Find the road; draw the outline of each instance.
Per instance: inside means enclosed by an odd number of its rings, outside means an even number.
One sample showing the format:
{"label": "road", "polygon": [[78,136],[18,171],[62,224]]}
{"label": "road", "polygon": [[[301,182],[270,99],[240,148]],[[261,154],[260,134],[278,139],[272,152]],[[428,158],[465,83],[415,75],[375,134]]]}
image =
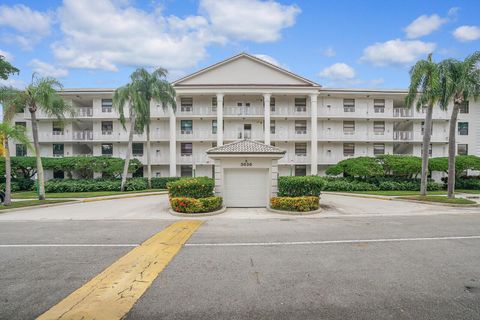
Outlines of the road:
{"label": "road", "polygon": [[[135,304],[125,319],[480,319],[480,215],[476,210],[439,207],[370,199],[330,196],[323,201],[330,206],[324,217],[318,216],[294,217],[263,213],[259,210],[233,210],[221,216],[208,218]],[[145,240],[177,220],[163,211],[163,200],[152,196],[132,199],[96,202],[0,214],[0,319],[33,319],[49,309]],[[115,211],[121,216],[111,220]],[[61,207],[65,217],[60,217]]]}

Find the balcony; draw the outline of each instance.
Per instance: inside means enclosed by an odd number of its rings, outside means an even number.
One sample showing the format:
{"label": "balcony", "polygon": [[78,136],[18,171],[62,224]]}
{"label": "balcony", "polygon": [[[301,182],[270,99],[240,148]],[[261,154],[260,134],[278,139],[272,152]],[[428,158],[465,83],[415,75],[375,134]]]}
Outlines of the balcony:
{"label": "balcony", "polygon": [[271,116],[304,116],[306,117],[310,115],[310,114],[309,110],[303,107],[296,107],[280,106],[276,106],[274,110],[272,111],[271,112]]}
{"label": "balcony", "polygon": [[181,140],[206,140],[215,139],[217,134],[213,134],[211,130],[179,130],[181,131],[177,131],[177,137]]}
{"label": "balcony", "polygon": [[256,106],[252,106],[248,107],[244,106],[238,107],[240,106],[225,106],[224,109],[224,116],[256,116],[260,115],[263,116],[264,112],[264,108],[262,107]]}
{"label": "balcony", "polygon": [[281,165],[290,164],[306,164],[310,163],[310,159],[309,155],[301,155],[289,154],[287,153],[283,158],[279,160],[279,164]]}
{"label": "balcony", "polygon": [[197,164],[210,163],[214,163],[212,162],[214,161],[207,157],[206,153],[204,152],[200,152],[199,154],[191,155],[183,155],[177,156],[177,163],[182,164]]}
{"label": "balcony", "polygon": [[93,140],[93,131],[89,130],[85,130],[83,131],[76,131],[72,132],[72,140],[81,141],[89,140]]}
{"label": "balcony", "polygon": [[85,107],[81,107],[79,108],[75,108],[75,116],[78,117],[93,117],[93,108]]}
{"label": "balcony", "polygon": [[402,141],[409,141],[413,139],[413,132],[411,131],[394,131],[393,134],[393,140]]}
{"label": "balcony", "polygon": [[413,111],[411,108],[397,107],[393,109],[393,117],[412,117],[413,115]]}
{"label": "balcony", "polygon": [[[176,113],[177,116],[209,116],[213,117],[217,115],[216,109],[214,109],[210,106],[199,106],[195,105],[190,107],[185,106],[183,107],[177,108]],[[158,115],[168,115],[168,111],[163,111],[157,110]]]}

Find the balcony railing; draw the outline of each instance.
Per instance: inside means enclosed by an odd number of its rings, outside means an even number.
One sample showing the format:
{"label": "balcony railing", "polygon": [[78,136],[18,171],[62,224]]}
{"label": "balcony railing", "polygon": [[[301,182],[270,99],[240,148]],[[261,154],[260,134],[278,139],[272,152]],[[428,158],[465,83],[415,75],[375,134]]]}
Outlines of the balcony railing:
{"label": "balcony railing", "polygon": [[254,106],[248,107],[225,106],[224,109],[224,115],[227,116],[246,116],[263,115],[263,107]]}
{"label": "balcony railing", "polygon": [[87,107],[79,107],[81,108],[76,108],[75,112],[75,116],[80,117],[92,117],[93,115],[93,108]]}
{"label": "balcony railing", "polygon": [[393,109],[393,116],[396,117],[412,117],[413,115],[413,110],[408,108],[398,107]]}
{"label": "balcony railing", "polygon": [[72,132],[72,139],[75,140],[93,140],[93,131],[89,130],[86,130],[82,131],[76,131]]}
{"label": "balcony railing", "polygon": [[413,138],[413,132],[411,131],[394,131],[393,134],[393,140],[398,140],[405,141],[412,140]]}

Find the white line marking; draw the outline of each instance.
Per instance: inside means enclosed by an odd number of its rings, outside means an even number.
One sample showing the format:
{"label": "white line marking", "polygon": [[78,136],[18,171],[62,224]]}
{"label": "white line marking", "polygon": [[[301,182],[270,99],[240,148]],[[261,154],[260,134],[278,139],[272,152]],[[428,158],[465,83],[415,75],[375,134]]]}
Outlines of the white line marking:
{"label": "white line marking", "polygon": [[214,246],[276,246],[299,245],[310,245],[333,244],[363,243],[399,242],[412,241],[422,241],[445,240],[451,240],[474,239],[480,239],[480,235],[475,236],[462,236],[440,237],[416,238],[403,238],[383,239],[343,240],[335,240],[313,241],[289,242],[274,242],[232,243],[186,243],[185,246],[193,247]]}
{"label": "white line marking", "polygon": [[0,243],[0,248],[12,248],[33,247],[136,247],[140,245],[136,244],[7,244],[1,245]]}

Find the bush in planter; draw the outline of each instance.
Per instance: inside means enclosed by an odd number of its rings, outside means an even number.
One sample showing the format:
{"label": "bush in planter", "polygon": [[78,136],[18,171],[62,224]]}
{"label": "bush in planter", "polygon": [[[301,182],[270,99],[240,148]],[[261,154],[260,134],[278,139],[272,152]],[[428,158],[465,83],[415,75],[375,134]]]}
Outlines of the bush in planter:
{"label": "bush in planter", "polygon": [[199,213],[212,212],[217,210],[221,208],[222,204],[222,197],[209,197],[196,199],[187,197],[176,197],[170,199],[170,203],[173,210],[177,212],[184,213]]}
{"label": "bush in planter", "polygon": [[152,184],[152,188],[157,189],[167,189],[167,183],[172,181],[176,181],[182,178],[179,177],[155,177],[151,179]]}
{"label": "bush in planter", "polygon": [[199,177],[197,178],[187,178],[169,182],[167,184],[169,195],[172,198],[182,197],[195,198],[195,199],[202,198],[212,197],[214,194],[214,180],[210,178],[206,177]]}
{"label": "bush in planter", "polygon": [[319,196],[324,186],[324,180],[317,176],[282,176],[278,178],[278,196],[283,197]]}
{"label": "bush in planter", "polygon": [[270,206],[272,209],[288,211],[305,212],[316,210],[319,208],[319,198],[316,196],[304,196],[302,197],[272,197],[270,201]]}

